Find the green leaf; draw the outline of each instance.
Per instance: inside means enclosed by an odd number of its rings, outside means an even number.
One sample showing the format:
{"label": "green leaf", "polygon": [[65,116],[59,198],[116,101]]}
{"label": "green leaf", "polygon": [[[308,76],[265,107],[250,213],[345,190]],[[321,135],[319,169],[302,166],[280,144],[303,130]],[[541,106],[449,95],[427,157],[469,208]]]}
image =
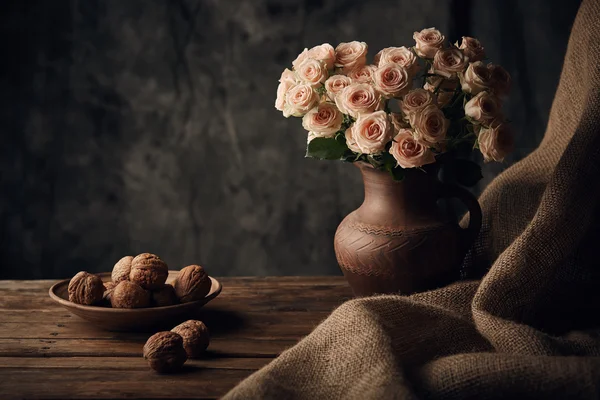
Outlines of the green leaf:
{"label": "green leaf", "polygon": [[306,157],[329,160],[340,160],[348,150],[346,143],[335,139],[336,138],[321,138],[317,137],[310,141],[307,147]]}
{"label": "green leaf", "polygon": [[395,181],[399,181],[403,180],[404,176],[404,168],[397,166],[397,162],[393,156],[387,152],[383,152],[379,157],[383,169],[389,172]]}
{"label": "green leaf", "polygon": [[454,159],[453,162],[455,177],[458,183],[465,186],[474,186],[479,180],[483,178],[482,171],[480,165],[472,161],[463,159]]}
{"label": "green leaf", "polygon": [[366,157],[368,162],[374,167],[377,168],[381,168],[381,167],[383,164],[380,159],[379,155],[367,155]]}
{"label": "green leaf", "polygon": [[393,156],[388,152],[385,152],[381,154],[381,161],[384,167],[387,171],[391,171],[397,164],[397,162]]}
{"label": "green leaf", "polygon": [[349,150],[347,150],[343,155],[341,158],[342,161],[349,162],[354,162],[361,156]]}
{"label": "green leaf", "polygon": [[348,126],[355,122],[355,119],[349,115],[345,114],[343,114],[343,120],[342,124],[346,126]]}
{"label": "green leaf", "polygon": [[402,181],[404,178],[404,170],[402,167],[396,166],[398,167],[395,167],[390,170],[389,171],[394,181]]}

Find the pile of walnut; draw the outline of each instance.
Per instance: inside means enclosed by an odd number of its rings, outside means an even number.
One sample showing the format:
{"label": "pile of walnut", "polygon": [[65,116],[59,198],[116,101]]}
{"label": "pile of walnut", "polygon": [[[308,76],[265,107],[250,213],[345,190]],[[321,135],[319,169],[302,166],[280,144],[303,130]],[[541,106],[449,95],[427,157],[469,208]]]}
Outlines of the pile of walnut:
{"label": "pile of walnut", "polygon": [[169,373],[177,371],[181,368],[188,358],[199,358],[209,345],[209,333],[207,328],[203,322],[195,320],[189,320],[172,329],[171,331],[159,332],[150,337],[144,346],[143,351],[143,355],[151,368],[160,373]]}
{"label": "pile of walnut", "polygon": [[71,280],[68,286],[69,301],[85,305],[93,305],[110,306],[114,308],[138,308],[167,306],[199,300],[207,295],[211,287],[211,280],[201,266],[191,265],[182,269],[178,277],[171,285],[166,283],[168,275],[168,265],[156,255],[148,253],[144,253],[135,257],[129,256],[121,258],[115,265],[111,273],[112,282],[103,283],[101,278],[93,274],[83,271],[76,274]]}

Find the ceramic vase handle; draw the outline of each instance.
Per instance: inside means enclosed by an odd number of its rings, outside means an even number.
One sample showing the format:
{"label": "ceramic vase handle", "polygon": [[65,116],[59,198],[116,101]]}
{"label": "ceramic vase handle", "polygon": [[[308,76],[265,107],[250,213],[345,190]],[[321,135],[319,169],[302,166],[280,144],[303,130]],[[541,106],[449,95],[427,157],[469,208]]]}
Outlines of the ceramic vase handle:
{"label": "ceramic vase handle", "polygon": [[467,250],[469,249],[479,234],[482,222],[482,210],[476,197],[469,191],[463,187],[455,184],[442,184],[441,191],[441,197],[446,198],[457,198],[463,202],[469,211],[469,224],[465,230],[465,239],[463,242]]}

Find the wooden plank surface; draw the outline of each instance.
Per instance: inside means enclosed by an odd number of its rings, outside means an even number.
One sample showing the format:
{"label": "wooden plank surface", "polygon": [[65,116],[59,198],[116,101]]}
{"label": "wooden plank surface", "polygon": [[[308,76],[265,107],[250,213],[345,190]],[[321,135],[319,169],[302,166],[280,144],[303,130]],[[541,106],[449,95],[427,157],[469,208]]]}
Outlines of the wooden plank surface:
{"label": "wooden plank surface", "polygon": [[211,343],[205,356],[199,360],[189,360],[181,373],[174,375],[159,375],[150,370],[141,356],[143,344],[151,333],[110,332],[98,329],[53,303],[46,292],[55,281],[0,281],[0,399],[129,398],[218,398],[240,381],[264,365],[307,334],[337,306],[352,296],[350,290],[342,277],[270,277],[266,278],[222,278],[223,290],[220,296],[204,307],[198,315],[211,330]]}
{"label": "wooden plank surface", "polygon": [[[2,370],[18,368],[55,369],[74,369],[72,368],[95,370],[149,370],[145,360],[140,357],[134,360],[130,357],[105,357],[99,356],[92,359],[89,357],[46,357],[42,359],[38,357],[0,357],[0,375]],[[209,356],[202,359],[190,359],[184,364],[196,368],[226,369],[249,370],[253,371],[267,364],[271,360],[268,358],[227,358],[211,357],[209,353]]]}

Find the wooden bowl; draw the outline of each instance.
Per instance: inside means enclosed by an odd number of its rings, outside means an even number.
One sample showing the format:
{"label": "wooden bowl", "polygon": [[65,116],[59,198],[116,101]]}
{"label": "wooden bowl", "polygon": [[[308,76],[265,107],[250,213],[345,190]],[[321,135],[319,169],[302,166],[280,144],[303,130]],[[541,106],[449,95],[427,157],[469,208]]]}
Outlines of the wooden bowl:
{"label": "wooden bowl", "polygon": [[[68,285],[71,280],[63,280],[53,285],[49,290],[50,298],[74,314],[101,328],[112,331],[142,331],[157,327],[173,327],[179,323],[194,317],[201,307],[216,297],[222,290],[221,284],[215,279],[210,277],[212,284],[211,289],[204,299],[192,302],[170,306],[132,309],[124,309],[99,306],[90,306],[77,304],[68,300]],[[111,282],[111,272],[96,274],[105,282]],[[171,283],[178,275],[180,271],[169,271],[167,283]]]}

